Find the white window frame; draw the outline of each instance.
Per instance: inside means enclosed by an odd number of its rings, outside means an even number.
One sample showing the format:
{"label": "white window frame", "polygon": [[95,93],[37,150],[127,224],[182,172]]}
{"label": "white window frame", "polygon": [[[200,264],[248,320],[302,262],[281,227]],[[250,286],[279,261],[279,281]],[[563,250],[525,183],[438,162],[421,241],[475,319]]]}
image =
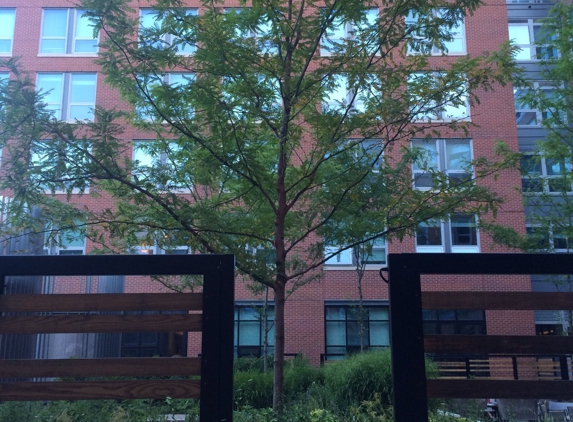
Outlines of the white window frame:
{"label": "white window frame", "polygon": [[[468,177],[474,179],[474,170],[470,163],[473,161],[473,143],[471,139],[462,138],[446,139],[432,139],[413,139],[411,142],[413,148],[425,149],[424,145],[435,145],[435,156],[430,152],[423,154],[421,166],[414,162],[412,164],[412,174],[414,187],[419,190],[432,190],[434,186],[423,186],[422,184],[416,186],[417,181],[421,180],[425,177],[431,178],[432,174],[429,170],[446,174],[450,180],[463,179]],[[452,168],[448,164],[450,160],[448,155],[449,147],[458,143],[468,144],[470,154],[467,168]],[[431,149],[426,150],[431,152]]]}
{"label": "white window frame", "polygon": [[[334,268],[343,267],[349,267],[353,270],[356,266],[354,248],[349,248],[337,253],[341,248],[340,246],[330,245],[325,245],[325,257],[335,253],[332,257],[326,260],[324,264],[326,270],[328,266]],[[364,259],[365,269],[377,269],[387,264],[387,260],[388,248],[386,238],[379,238],[374,241],[372,248],[372,255],[376,252],[383,252],[385,257],[383,262],[378,262],[372,263],[369,259]]]}
{"label": "white window frame", "polygon": [[[87,37],[82,37],[77,35],[78,24],[85,10],[73,8],[42,8],[42,23],[40,35],[39,56],[83,56],[90,57],[97,56],[98,52],[98,42],[99,38]],[[44,28],[50,26],[46,21],[46,11],[48,10],[55,11],[53,10],[65,11],[67,17],[66,20],[65,34],[60,37],[56,37],[44,36]],[[64,41],[64,51],[52,52],[43,51],[43,41],[48,40],[53,40],[58,39]],[[76,51],[76,41],[93,41],[95,45],[95,51],[88,52]]]}
{"label": "white window frame", "polygon": [[[59,75],[61,78],[60,88],[61,92],[58,102],[49,102],[50,91],[44,91],[48,99],[45,104],[52,107],[47,108],[54,110],[54,118],[71,123],[75,122],[75,116],[72,116],[72,107],[77,106],[89,106],[92,110],[89,114],[91,117],[81,120],[88,121],[93,121],[94,117],[93,110],[96,104],[97,84],[97,73],[93,72],[75,72],[71,73],[51,72],[38,72],[36,76],[36,85],[37,89],[41,89],[40,82],[43,75]],[[93,101],[88,102],[72,101],[74,82],[74,77],[82,75],[85,76],[89,75],[93,76]],[[53,106],[59,106],[59,108],[53,108]]]}
{"label": "white window frame", "polygon": [[[421,102],[419,96],[412,92],[412,88],[409,88],[410,102],[416,106],[412,111],[417,112],[412,120],[413,123],[420,122],[437,122],[460,121],[467,121],[471,120],[470,113],[470,106],[467,94],[467,82],[464,82],[464,88],[465,94],[460,95],[460,99],[464,104],[458,106],[454,106],[451,101],[446,101],[438,107],[434,101],[427,101],[426,104]],[[431,77],[437,89],[439,85],[440,72],[416,72],[409,75],[408,80],[408,85],[414,85],[413,82],[419,79]],[[464,74],[463,79],[467,80]]]}
{"label": "white window frame", "polygon": [[[521,19],[510,19],[508,23],[509,39],[517,46],[521,48],[515,57],[515,60],[519,62],[528,61],[537,61],[542,58],[537,57],[540,52],[543,54],[544,49],[547,48],[536,44],[535,33],[542,25],[541,20],[532,18],[528,19],[525,18]],[[512,31],[515,35],[516,28],[523,28],[527,31],[528,39],[528,43],[516,43],[516,38],[512,37]],[[554,52],[551,57],[552,57],[558,53]]]}
{"label": "white window frame", "polygon": [[[560,180],[563,173],[571,173],[573,170],[573,163],[569,162],[555,163],[563,169],[554,171],[553,172],[550,159],[533,154],[529,154],[522,158],[521,166],[522,174],[522,190],[524,194],[548,194],[561,195],[565,193],[558,190],[553,190],[551,183],[552,179]],[[535,160],[532,171],[528,171],[527,167],[531,166],[531,164],[526,164],[526,160]],[[573,182],[565,194],[573,194]],[[568,179],[573,180],[573,173]],[[528,182],[532,182],[530,187]],[[527,170],[527,174],[523,173]]]}
{"label": "white window frame", "polygon": [[475,244],[454,244],[454,228],[456,227],[451,217],[447,219],[439,221],[429,221],[421,224],[420,226],[438,227],[440,235],[440,244],[426,245],[419,245],[419,232],[415,237],[417,253],[441,253],[445,252],[450,253],[480,253],[480,239],[478,226],[477,215],[464,213],[456,213],[455,215],[462,217],[467,216],[471,216],[475,219],[473,225],[475,228]]}
{"label": "white window frame", "polygon": [[[456,40],[461,40],[462,46],[461,50],[443,50],[434,45],[429,46],[430,48],[426,51],[418,51],[411,46],[412,42],[408,43],[407,50],[408,54],[411,55],[424,54],[436,56],[441,55],[451,55],[449,56],[463,55],[467,54],[466,34],[465,27],[465,21],[462,19],[455,28],[452,28],[451,33],[452,31],[453,41],[444,42],[446,49],[449,44],[455,43]],[[415,31],[411,28],[407,28],[412,26],[417,27],[420,17],[416,10],[410,10],[405,20],[407,30],[412,31],[408,34],[421,45],[427,44],[428,40],[422,35],[417,35]],[[433,9],[431,17],[436,19],[444,9]]]}
{"label": "white window frame", "polygon": [[[335,18],[330,24],[344,34],[341,36],[335,36],[329,35],[329,28],[326,29],[320,41],[320,55],[324,57],[330,56],[333,54],[330,50],[332,44],[342,44],[345,42],[360,38],[361,33],[369,33],[369,27],[375,25],[379,17],[379,8],[369,8],[365,10],[364,17],[368,26],[367,28],[362,28],[361,23],[353,22],[342,23],[340,17]],[[375,49],[368,52],[379,55],[379,46],[377,45],[370,47]]]}
{"label": "white window frame", "polygon": [[9,41],[9,49],[5,51],[0,51],[0,56],[11,56],[13,51],[14,35],[15,30],[16,8],[0,8],[0,26],[2,29],[0,32],[0,41]]}
{"label": "white window frame", "polygon": [[[156,10],[149,8],[140,8],[139,19],[139,29],[140,43],[142,42],[141,37],[142,30],[149,29],[151,28],[144,25],[144,14],[149,14],[153,20],[155,28],[161,28],[162,24],[162,21],[158,19]],[[153,45],[156,48],[163,48],[164,46],[170,46],[179,39],[175,34],[164,33],[159,42],[161,44]],[[183,51],[181,51],[182,44],[178,44],[176,55],[187,56],[191,56],[197,51],[197,45],[185,44]],[[198,16],[198,8],[185,8],[185,12],[187,16]],[[152,15],[156,15],[153,19]]]}

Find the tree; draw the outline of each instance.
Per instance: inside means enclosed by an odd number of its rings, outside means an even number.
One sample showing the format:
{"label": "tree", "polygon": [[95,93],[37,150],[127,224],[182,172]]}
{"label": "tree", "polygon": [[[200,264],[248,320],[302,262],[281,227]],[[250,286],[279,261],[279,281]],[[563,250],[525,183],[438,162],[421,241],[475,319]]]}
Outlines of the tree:
{"label": "tree", "polygon": [[[573,5],[558,3],[551,10],[540,29],[536,48],[541,70],[539,77],[534,80],[524,78],[522,74],[518,75],[515,84],[518,88],[517,107],[537,111],[539,123],[546,131],[545,137],[537,142],[535,150],[522,155],[522,164],[524,203],[528,214],[529,234],[523,245],[526,250],[553,252],[573,252],[573,127],[571,123],[573,119],[573,19]],[[555,283],[565,285],[570,292],[573,287],[570,274],[552,279]],[[573,316],[568,312],[568,332],[573,334]]]}
{"label": "tree", "polygon": [[[57,223],[57,227],[81,229],[106,252],[121,251],[144,242],[167,248],[183,244],[200,253],[235,253],[237,270],[253,282],[273,289],[275,308],[274,407],[279,412],[283,405],[284,305],[288,294],[319,277],[323,263],[337,254],[377,239],[399,240],[413,232],[420,221],[443,218],[453,211],[492,212],[502,198],[477,182],[502,168],[503,162],[491,163],[482,158],[464,164],[476,175],[457,182],[434,170],[423,151],[409,148],[409,139],[435,136],[445,129],[464,134],[472,127],[463,114],[467,103],[477,104],[477,94],[509,81],[512,69],[508,45],[499,53],[472,58],[461,57],[429,71],[428,50],[445,50],[458,22],[477,8],[479,0],[433,1],[404,0],[378,6],[361,0],[307,1],[254,0],[249,8],[226,10],[216,2],[204,1],[200,16],[188,13],[177,0],[158,0],[143,29],[138,32],[138,16],[126,0],[83,0],[82,5],[100,36],[99,64],[108,84],[117,90],[128,106],[119,111],[96,107],[93,121],[64,122],[55,120],[45,98],[50,92],[36,91],[31,81],[13,60],[4,63],[14,73],[10,82],[2,84],[0,118],[5,156],[2,187],[13,195],[3,234],[16,236],[24,230],[43,231],[45,221]],[[154,139],[136,145],[140,158],[130,159],[131,145],[122,138],[125,125],[134,125]],[[413,159],[433,180],[433,190],[424,191],[413,188],[411,166]],[[89,210],[76,200],[76,194],[112,198],[115,206]],[[37,221],[27,214],[30,204],[42,208],[44,221]],[[273,251],[273,262],[259,259],[257,251]],[[67,201],[61,201],[46,192],[67,192]],[[348,30],[341,35],[333,29],[342,25]],[[190,49],[195,50],[192,56],[177,53]]]}

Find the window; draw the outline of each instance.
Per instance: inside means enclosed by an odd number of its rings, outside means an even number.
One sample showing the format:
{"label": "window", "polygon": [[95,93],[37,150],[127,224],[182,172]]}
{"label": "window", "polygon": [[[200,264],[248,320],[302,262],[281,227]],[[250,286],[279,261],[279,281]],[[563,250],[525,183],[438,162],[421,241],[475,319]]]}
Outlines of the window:
{"label": "window", "polygon": [[4,8],[0,8],[0,56],[8,56],[12,54],[13,43],[15,24],[15,9]]}
{"label": "window", "polygon": [[334,253],[336,254],[326,260],[325,265],[330,266],[351,266],[355,268],[357,264],[357,256],[360,261],[360,265],[376,265],[378,266],[386,264],[386,255],[387,251],[386,246],[386,240],[382,238],[371,242],[369,245],[363,245],[347,249],[337,253],[336,252],[341,248],[332,244],[325,246],[325,255],[328,256]]}
{"label": "window", "polygon": [[522,189],[523,193],[549,193],[558,194],[573,192],[572,181],[573,183],[573,168],[572,163],[533,155],[525,156],[521,159]]}
{"label": "window", "polygon": [[367,109],[368,103],[377,99],[377,81],[373,75],[366,75],[360,78],[349,78],[349,76],[344,74],[334,74],[329,78],[325,78],[323,89],[322,112],[344,112],[348,109],[353,112],[364,113]]}
{"label": "window", "polygon": [[[186,356],[187,352],[187,332],[131,332],[121,334],[121,338],[120,357],[150,357],[159,356],[163,357],[182,356]],[[123,314],[172,314],[187,313],[183,311],[130,311]]]}
{"label": "window", "polygon": [[444,221],[434,220],[429,220],[418,225],[416,236],[416,251],[419,253],[440,253],[444,252],[459,253],[479,253],[479,248],[477,222],[476,216],[472,214],[464,214],[458,213],[450,216],[450,218]]}
{"label": "window", "polygon": [[271,75],[256,75],[256,79],[246,79],[235,76],[224,76],[222,79],[222,101],[224,104],[223,110],[234,120],[239,120],[244,118],[243,116],[251,111],[255,113],[265,114],[266,118],[275,116],[282,115],[282,101],[280,81]]}
{"label": "window", "polygon": [[469,181],[473,178],[472,157],[472,145],[470,140],[458,139],[432,139],[428,140],[412,140],[412,148],[417,150],[419,154],[412,164],[412,170],[415,188],[422,190],[431,190],[436,184],[436,178],[440,177],[440,173],[446,175],[449,185],[458,185]]}
{"label": "window", "polygon": [[552,48],[536,45],[536,43],[541,39],[540,34],[542,23],[540,19],[521,19],[517,20],[509,20],[509,39],[521,49],[514,58],[518,61],[526,61],[544,59],[548,59],[555,56],[556,52]]}
{"label": "window", "polygon": [[[157,11],[150,9],[140,9],[140,45],[143,47],[151,47],[160,49],[168,47],[174,47],[177,54],[184,55],[192,55],[196,50],[196,44],[188,42],[194,38],[192,34],[183,30],[178,34],[166,33],[163,29],[165,24],[159,16]],[[197,9],[185,9],[185,16],[197,16]],[[174,19],[177,23],[177,19],[174,11],[170,11]]]}
{"label": "window", "polygon": [[192,186],[188,173],[184,171],[183,159],[182,155],[183,151],[182,147],[174,141],[165,143],[152,141],[135,141],[133,148],[133,167],[132,174],[135,179],[144,184],[148,183],[155,186],[157,189],[181,192],[187,192],[191,190]]}
{"label": "window", "polygon": [[[249,22],[238,21],[240,22],[241,29],[238,24],[235,32],[236,38],[240,40],[252,39],[256,42],[259,52],[263,54],[275,55],[278,54],[278,48],[273,39],[272,32],[272,22],[268,20],[266,16],[262,16],[262,18],[257,20],[256,25],[250,26],[247,27],[246,23],[251,23]],[[231,19],[236,18],[236,15],[243,13],[248,13],[253,9],[249,8],[241,7],[239,8],[225,8],[225,13],[229,15]],[[255,18],[253,15],[253,21]]]}
{"label": "window", "polygon": [[[263,355],[264,341],[264,319],[263,321],[264,309],[262,302],[261,304],[248,304],[235,306],[234,327],[234,348],[235,356],[242,357],[259,357]],[[268,352],[270,354],[274,353],[274,305],[270,303],[267,307],[267,330]]]}
{"label": "window", "polygon": [[[86,193],[89,189],[89,178],[88,161],[84,153],[80,149],[89,147],[79,141],[75,145],[70,145],[64,142],[59,142],[55,140],[44,140],[32,143],[28,165],[30,187],[43,189],[47,192],[55,194],[72,193]],[[79,150],[74,151],[75,147]]]}
{"label": "window", "polygon": [[[550,117],[551,110],[546,110],[542,111],[532,106],[529,102],[528,97],[532,95],[532,91],[530,88],[520,87],[513,87],[514,97],[516,120],[516,124],[519,126],[540,126],[542,121]],[[533,90],[540,94],[550,102],[554,102],[556,100],[555,96],[556,94],[555,85],[549,82],[535,82],[533,85]]]}
{"label": "window", "polygon": [[93,110],[95,106],[97,73],[37,73],[37,89],[45,95],[43,99],[47,109],[53,111],[53,117],[57,119],[72,122],[76,120],[94,120]]}
{"label": "window", "polygon": [[[411,10],[406,18],[406,26],[408,42],[408,54],[418,54],[437,55],[448,54],[452,55],[459,54],[466,54],[465,29],[464,19],[456,20],[448,13],[446,9],[436,9],[428,16],[424,16],[415,10]],[[429,38],[436,20],[441,20],[440,31],[446,31],[450,33],[452,38],[450,41],[439,40],[443,45],[443,49],[436,45],[436,41]]]}
{"label": "window", "polygon": [[467,84],[464,77],[460,77],[458,81],[448,81],[449,86],[445,86],[446,83],[441,76],[439,72],[426,72],[424,73],[414,73],[409,76],[408,81],[408,86],[410,109],[413,114],[413,121],[438,121],[465,120],[469,119],[469,105],[467,97]]}
{"label": "window", "polygon": [[93,29],[89,20],[85,14],[85,11],[80,9],[53,9],[43,9],[42,24],[40,44],[40,54],[61,55],[93,55],[97,54],[98,48],[98,39],[94,37]]}
{"label": "window", "polygon": [[46,232],[46,246],[43,252],[47,255],[81,255],[85,254],[85,249],[86,239],[84,234],[78,230],[61,230],[54,233]]}
{"label": "window", "polygon": [[[193,83],[195,76],[193,73],[167,73],[163,75],[151,75],[146,78],[138,77],[138,81],[141,83],[142,87],[158,107],[168,114],[172,114],[172,118],[177,119],[184,118],[186,113],[189,117],[193,115],[193,111],[189,109],[186,103],[184,114],[181,109],[177,107],[178,102],[172,92],[165,96],[167,89],[177,89],[178,93],[184,95],[186,89],[188,89],[187,85]],[[148,122],[157,121],[163,121],[162,116],[158,115],[155,107],[142,95],[140,101],[136,104],[135,109],[138,118]]]}
{"label": "window", "polygon": [[381,349],[389,346],[389,328],[388,305],[367,303],[363,307],[363,329],[361,329],[361,316],[360,309],[357,303],[349,303],[347,304],[325,304],[325,337],[326,341],[325,354],[325,360],[339,360],[349,353],[360,352],[362,343],[365,349]]}
{"label": "window", "polygon": [[485,314],[483,310],[423,310],[423,326],[424,334],[429,335],[441,334],[450,335],[486,335],[486,327]]}
{"label": "window", "polygon": [[[321,56],[328,56],[340,52],[345,45],[345,43],[349,43],[355,40],[359,40],[366,45],[367,52],[370,54],[376,53],[379,48],[377,35],[378,31],[372,29],[377,27],[378,13],[378,9],[367,9],[359,22],[344,22],[344,18],[340,15],[335,18],[326,30],[321,42]],[[372,36],[377,36],[373,40]]]}
{"label": "window", "polygon": [[573,240],[569,227],[563,228],[551,225],[550,227],[542,227],[528,224],[526,230],[527,238],[529,242],[528,246],[533,250],[538,251],[564,252],[569,253],[573,251]]}
{"label": "window", "polygon": [[183,245],[187,242],[186,236],[181,236],[180,233],[165,232],[163,231],[149,232],[145,230],[142,230],[134,234],[137,244],[138,245],[132,246],[128,249],[128,253],[140,255],[157,255],[161,254],[170,255],[184,255],[191,253],[190,247]]}

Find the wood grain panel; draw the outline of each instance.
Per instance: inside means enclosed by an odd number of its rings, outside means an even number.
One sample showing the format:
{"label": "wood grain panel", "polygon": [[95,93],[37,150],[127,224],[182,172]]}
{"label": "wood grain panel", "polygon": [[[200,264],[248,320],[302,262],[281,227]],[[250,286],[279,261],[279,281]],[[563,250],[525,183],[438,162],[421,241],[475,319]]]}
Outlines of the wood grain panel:
{"label": "wood grain panel", "polygon": [[466,292],[422,292],[422,306],[426,309],[467,309],[510,310],[573,310],[573,293],[567,292],[552,293],[548,292],[479,292],[470,291]]}
{"label": "wood grain panel", "polygon": [[138,293],[134,294],[69,294],[29,295],[0,295],[0,312],[69,312],[80,311],[84,312],[91,311],[132,311],[155,310],[202,310],[202,293],[186,293],[182,294],[170,293]]}
{"label": "wood grain panel", "polygon": [[573,350],[573,336],[508,336],[486,335],[428,335],[424,337],[425,352],[434,353],[477,353],[484,354],[489,353],[512,354],[570,354]]}
{"label": "wood grain panel", "polygon": [[129,376],[135,377],[144,376],[180,376],[200,375],[201,363],[201,358],[183,358],[171,357],[169,358],[119,358],[97,359],[58,359],[30,360],[24,359],[0,360],[0,378],[71,377],[96,377]]}
{"label": "wood grain panel", "polygon": [[58,333],[87,333],[110,332],[150,332],[183,331],[201,331],[202,325],[202,315],[196,314],[178,314],[144,315],[59,315],[37,316],[8,316],[0,317],[0,334],[11,334]]}
{"label": "wood grain panel", "polygon": [[148,381],[109,381],[87,382],[22,382],[0,383],[0,401],[71,400],[127,399],[163,399],[167,397],[176,398],[200,398],[200,380],[150,380]]}
{"label": "wood grain panel", "polygon": [[570,399],[573,395],[573,382],[569,381],[540,381],[518,380],[454,380],[432,379],[426,381],[428,397],[435,398],[486,398],[484,397],[507,398],[538,399],[541,397],[547,399]]}

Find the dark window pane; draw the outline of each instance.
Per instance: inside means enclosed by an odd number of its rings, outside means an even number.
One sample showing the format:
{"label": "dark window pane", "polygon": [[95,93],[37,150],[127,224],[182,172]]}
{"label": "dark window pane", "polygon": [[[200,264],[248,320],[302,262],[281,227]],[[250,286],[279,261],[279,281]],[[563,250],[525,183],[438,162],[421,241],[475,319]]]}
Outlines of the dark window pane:
{"label": "dark window pane", "polygon": [[484,320],[484,312],[481,310],[457,310],[457,319],[460,320]]}
{"label": "dark window pane", "polygon": [[416,241],[418,246],[437,245],[442,245],[441,225],[439,223],[435,224],[431,223],[423,223],[418,226],[417,233]]}
{"label": "dark window pane", "polygon": [[438,327],[437,323],[430,323],[427,322],[423,323],[423,331],[425,335],[438,334]]}
{"label": "dark window pane", "polygon": [[423,310],[422,312],[423,320],[437,320],[437,311],[435,310]]}
{"label": "dark window pane", "polygon": [[454,320],[456,319],[456,315],[455,310],[442,310],[438,311],[438,316],[439,320]]}
{"label": "dark window pane", "polygon": [[456,334],[455,323],[451,322],[453,323],[440,323],[439,326],[439,333],[445,335],[452,335]]}
{"label": "dark window pane", "polygon": [[467,335],[480,335],[485,334],[485,325],[482,323],[459,323],[458,328],[456,334]]}

